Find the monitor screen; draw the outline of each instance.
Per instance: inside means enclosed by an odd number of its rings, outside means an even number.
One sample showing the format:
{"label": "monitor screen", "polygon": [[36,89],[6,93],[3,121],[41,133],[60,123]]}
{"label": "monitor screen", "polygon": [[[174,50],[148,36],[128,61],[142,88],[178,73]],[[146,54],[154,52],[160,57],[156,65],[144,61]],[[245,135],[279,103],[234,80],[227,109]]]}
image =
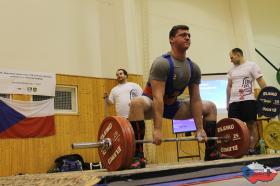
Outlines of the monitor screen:
{"label": "monitor screen", "polygon": [[174,133],[184,133],[189,132],[196,131],[196,127],[195,123],[193,119],[189,119],[185,120],[172,120],[173,132]]}
{"label": "monitor screen", "polygon": [[226,105],[226,97],[227,79],[227,75],[225,74],[217,75],[213,75],[209,74],[211,75],[203,75],[202,78],[200,86],[200,91],[201,99],[203,100],[207,100],[211,101],[215,103],[218,110],[218,114],[227,114]]}

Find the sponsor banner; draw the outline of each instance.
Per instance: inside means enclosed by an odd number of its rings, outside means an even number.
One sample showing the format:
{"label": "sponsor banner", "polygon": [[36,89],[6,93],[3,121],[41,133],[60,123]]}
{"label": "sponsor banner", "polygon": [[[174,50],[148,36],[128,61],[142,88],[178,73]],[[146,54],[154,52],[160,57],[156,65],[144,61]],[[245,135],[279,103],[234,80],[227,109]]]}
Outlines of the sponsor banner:
{"label": "sponsor banner", "polygon": [[5,69],[0,69],[0,93],[3,94],[19,94],[36,95],[51,96],[55,96],[55,94],[56,78],[55,73],[48,73],[36,72],[24,71]]}

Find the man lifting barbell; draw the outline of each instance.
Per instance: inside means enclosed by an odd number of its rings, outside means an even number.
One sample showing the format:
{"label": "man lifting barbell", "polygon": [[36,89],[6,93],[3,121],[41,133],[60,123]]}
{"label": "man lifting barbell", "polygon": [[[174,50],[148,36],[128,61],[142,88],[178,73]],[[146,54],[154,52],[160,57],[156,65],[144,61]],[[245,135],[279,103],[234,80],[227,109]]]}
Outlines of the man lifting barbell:
{"label": "man lifting barbell", "polygon": [[[154,143],[158,145],[162,142],[175,141],[182,141],[197,140],[201,142],[206,141],[206,147],[205,160],[211,160],[219,158],[221,154],[225,157],[240,157],[248,152],[250,139],[249,138],[249,132],[247,126],[241,120],[228,118],[220,121],[216,125],[216,108],[214,104],[210,102],[202,102],[200,97],[199,86],[201,75],[199,67],[188,58],[186,58],[186,51],[190,45],[190,37],[189,28],[184,25],[173,26],[169,34],[169,39],[171,46],[171,51],[155,60],[151,68],[148,82],[144,90],[144,95],[136,98],[131,101],[129,118],[130,122],[124,118],[113,116],[105,118],[100,127],[98,134],[98,142],[72,144],[72,148],[84,148],[97,147],[102,165],[110,171],[125,169],[130,167],[135,155],[143,159],[143,143],[150,142]],[[162,139],[162,118],[177,119],[185,119],[194,118],[196,124],[197,130],[196,138],[186,139]],[[145,127],[144,119],[154,119],[154,130],[153,139],[149,140],[143,140]],[[177,96],[181,94],[188,85],[191,100],[177,100]]]}
{"label": "man lifting barbell", "polygon": [[[157,145],[161,144],[162,132],[162,118],[182,120],[192,118],[194,118],[197,130],[196,134],[199,138],[201,142],[207,141],[206,146],[205,160],[211,160],[220,158],[220,156],[215,149],[215,141],[208,141],[207,140],[207,136],[211,137],[215,136],[216,124],[216,108],[214,104],[210,102],[206,102],[203,105],[200,96],[199,86],[201,79],[201,74],[199,66],[186,57],[186,51],[189,47],[191,42],[190,37],[189,27],[185,25],[177,25],[172,28],[169,34],[169,40],[171,47],[171,51],[155,59],[151,67],[148,81],[144,90],[143,95],[131,101],[130,108],[129,120],[133,126],[138,126],[135,131],[136,139],[141,140],[144,138],[144,134],[145,126],[144,119],[153,119],[154,125],[154,134],[153,132],[154,143]],[[189,90],[190,100],[177,101],[177,97],[182,94],[187,86]],[[143,159],[143,144],[137,144],[136,149],[135,159]],[[209,112],[212,115],[208,116]]]}

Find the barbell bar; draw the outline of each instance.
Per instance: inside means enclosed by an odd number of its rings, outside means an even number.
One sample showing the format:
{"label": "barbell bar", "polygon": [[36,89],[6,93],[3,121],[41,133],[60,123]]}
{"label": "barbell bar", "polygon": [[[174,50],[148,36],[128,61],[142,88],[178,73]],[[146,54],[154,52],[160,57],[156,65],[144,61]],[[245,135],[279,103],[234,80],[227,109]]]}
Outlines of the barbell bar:
{"label": "barbell bar", "polygon": [[[110,138],[104,138],[99,141],[95,142],[90,142],[76,143],[72,144],[72,148],[75,149],[95,148],[97,148],[108,149],[112,147],[112,143]],[[160,140],[163,142],[170,142],[187,141],[196,141],[196,140],[200,141],[203,139],[200,137],[182,137],[180,138],[167,138]],[[208,137],[207,140],[222,140],[225,142],[230,140],[229,137]],[[135,143],[153,143],[153,140],[149,140],[135,140]]]}
{"label": "barbell bar", "polygon": [[[136,143],[153,143],[153,140],[135,140],[134,132],[130,122],[126,119],[122,117],[116,116],[109,116],[104,119],[99,128],[97,142],[77,143],[73,143],[71,147],[75,149],[94,148],[98,148],[99,157],[102,164],[107,170],[112,171],[120,170],[128,168],[132,161],[135,154]],[[249,132],[247,127],[245,123],[237,119],[233,118],[227,118],[220,120],[217,124],[216,137],[208,137],[208,140],[216,140],[217,150],[226,155],[232,157],[240,157],[248,152],[250,139],[249,138]],[[162,139],[162,142],[184,141],[188,141],[201,140],[197,137],[187,137],[183,138],[168,138]]]}
{"label": "barbell bar", "polygon": [[[180,138],[165,138],[160,141],[165,142],[170,142],[185,141],[200,141],[203,139],[200,137],[182,137]],[[213,140],[217,141],[215,140],[227,140],[230,138],[228,137],[209,137],[208,136],[207,141]],[[135,143],[152,143],[155,141],[148,139],[150,140],[136,140]]]}

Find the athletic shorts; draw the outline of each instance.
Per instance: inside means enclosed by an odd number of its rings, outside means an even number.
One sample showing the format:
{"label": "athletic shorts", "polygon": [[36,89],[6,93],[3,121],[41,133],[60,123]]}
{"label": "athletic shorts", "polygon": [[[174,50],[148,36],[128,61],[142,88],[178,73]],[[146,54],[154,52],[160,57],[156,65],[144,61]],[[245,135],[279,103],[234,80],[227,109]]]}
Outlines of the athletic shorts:
{"label": "athletic shorts", "polygon": [[169,119],[173,119],[175,115],[179,109],[180,103],[179,101],[175,101],[172,105],[166,105],[165,103],[164,108],[164,110],[163,117]]}
{"label": "athletic shorts", "polygon": [[237,118],[243,121],[244,122],[252,121],[256,121],[257,117],[257,101],[255,100],[246,100],[248,101],[234,102],[229,104],[228,115],[229,118]]}
{"label": "athletic shorts", "polygon": [[[174,104],[168,105],[164,104],[164,108],[163,117],[167,119],[173,119],[175,115],[179,109],[181,103],[178,100],[173,103]],[[143,97],[146,104],[147,104],[151,106],[152,104],[152,99],[148,96],[144,94],[144,95],[141,96]]]}

